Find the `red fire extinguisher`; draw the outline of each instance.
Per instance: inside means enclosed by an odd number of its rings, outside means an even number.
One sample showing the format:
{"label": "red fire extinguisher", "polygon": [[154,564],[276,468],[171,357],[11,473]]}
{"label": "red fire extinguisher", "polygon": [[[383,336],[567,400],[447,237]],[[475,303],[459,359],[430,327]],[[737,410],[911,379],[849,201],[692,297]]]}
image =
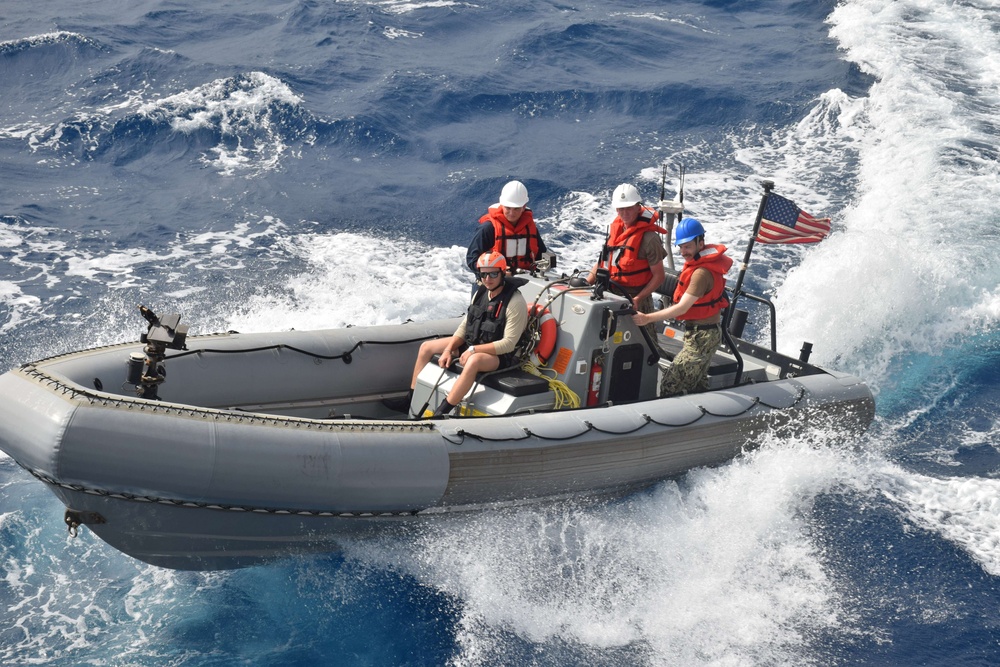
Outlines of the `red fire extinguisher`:
{"label": "red fire extinguisher", "polygon": [[604,359],[603,355],[595,355],[592,361],[588,389],[586,404],[588,407],[597,405],[600,392],[603,368]]}

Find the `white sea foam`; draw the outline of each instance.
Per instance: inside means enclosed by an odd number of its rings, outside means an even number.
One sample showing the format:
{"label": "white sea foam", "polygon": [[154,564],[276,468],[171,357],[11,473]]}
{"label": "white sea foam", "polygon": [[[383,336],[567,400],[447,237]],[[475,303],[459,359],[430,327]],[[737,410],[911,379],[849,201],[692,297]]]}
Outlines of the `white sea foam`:
{"label": "white sea foam", "polygon": [[200,128],[220,126],[224,130],[232,124],[234,118],[246,113],[254,114],[272,102],[281,102],[294,106],[301,103],[302,99],[291,91],[284,83],[272,76],[254,70],[238,81],[230,78],[218,79],[202,86],[140,105],[138,111],[148,116],[157,116],[165,112],[171,116],[173,128],[183,132],[189,132]]}
{"label": "white sea foam", "polygon": [[990,574],[1000,574],[1000,479],[937,479],[906,471],[876,455],[877,442],[865,441],[866,454],[852,448],[834,431],[816,430],[800,438],[764,438],[761,448],[721,468],[691,471],[682,482],[664,482],[650,492],[606,505],[591,506],[562,503],[440,519],[428,523],[411,538],[393,537],[347,545],[348,557],[372,567],[397,569],[456,600],[459,615],[455,666],[494,665],[524,640],[555,655],[626,655],[621,663],[713,665],[814,664],[814,639],[831,634],[879,641],[879,629],[867,627],[863,619],[874,607],[945,620],[959,613],[945,598],[900,599],[891,591],[856,590],[850,565],[831,558],[822,542],[824,515],[813,515],[816,502],[826,496],[846,496],[848,504],[899,508],[905,521],[952,542]]}
{"label": "white sea foam", "polygon": [[6,333],[15,329],[23,322],[33,315],[39,315],[41,300],[35,296],[24,294],[19,286],[9,281],[0,281],[0,304],[6,305],[7,315],[6,321],[0,321],[0,333]]}
{"label": "white sea foam", "polygon": [[614,217],[609,191],[600,193],[575,192],[570,194],[565,201],[559,203],[558,209],[550,215],[536,217],[536,222],[550,249],[556,253],[559,270],[569,273],[576,269],[589,269],[597,259],[609,224]]}
{"label": "white sea foam", "polygon": [[[232,228],[179,235],[156,251],[110,239],[66,237],[55,230],[22,224],[0,225],[0,247],[8,251],[9,261],[20,278],[0,281],[0,333],[11,363],[35,359],[68,349],[133,340],[138,334],[140,322],[134,307],[141,302],[159,312],[181,312],[196,334],[228,328],[247,330],[240,320],[230,324],[221,320],[245,308],[249,290],[268,295],[292,291],[278,282],[248,282],[243,274],[249,260],[254,270],[265,276],[277,266],[277,275],[287,275],[289,261],[299,261],[298,253],[287,250],[284,237],[289,234],[285,223],[268,215],[259,219],[237,222]],[[20,335],[34,325],[44,327],[49,320],[57,333],[54,338],[43,335]],[[280,330],[293,325],[279,324],[277,315],[267,320]],[[84,326],[67,328],[74,321]],[[97,294],[85,300],[82,294]],[[204,297],[211,288],[212,298]]]}
{"label": "white sea foam", "polygon": [[383,34],[389,39],[405,38],[416,39],[423,37],[423,33],[415,32],[392,27],[387,27],[383,30]]}
{"label": "white sea foam", "polygon": [[303,100],[278,78],[258,71],[220,79],[171,95],[149,99],[150,82],[137,80],[132,89],[123,91],[107,104],[93,108],[75,108],[68,120],[63,116],[52,125],[32,119],[1,129],[0,137],[26,140],[33,151],[52,151],[55,155],[46,157],[45,162],[74,164],[77,158],[61,154],[61,143],[67,130],[86,151],[98,149],[116,122],[133,114],[159,122],[168,123],[175,132],[188,134],[207,129],[219,134],[219,142],[201,155],[202,163],[223,175],[239,175],[253,177],[275,169],[292,153],[286,142],[287,136],[294,135],[301,142],[315,141],[314,134],[297,114]]}
{"label": "white sea foam", "polygon": [[74,43],[86,44],[99,49],[100,43],[79,33],[67,31],[55,31],[13,40],[0,41],[0,53],[22,50],[42,45],[65,43]]}
{"label": "white sea foam", "polygon": [[175,248],[165,253],[157,253],[141,248],[126,248],[119,251],[93,255],[89,253],[66,258],[67,267],[64,273],[65,277],[79,277],[94,281],[110,276],[114,279],[107,284],[114,288],[130,287],[135,284],[134,268],[138,266],[156,264],[179,258],[185,254],[182,250]]}
{"label": "white sea foam", "polygon": [[808,663],[810,638],[827,631],[866,632],[855,624],[850,602],[841,597],[838,568],[828,562],[812,535],[810,512],[817,496],[848,490],[865,493],[871,477],[861,463],[823,435],[814,433],[813,440],[765,443],[765,448],[721,469],[692,471],[682,483],[668,482],[630,500],[594,508],[561,504],[452,518],[428,525],[412,544],[389,540],[351,545],[349,555],[369,564],[400,569],[460,601],[458,665],[492,664],[506,654],[515,636],[557,651],[559,646],[631,652],[634,663],[739,665]]}
{"label": "white sea foam", "polygon": [[[1000,480],[973,477],[933,478],[898,469],[886,478],[885,493],[903,508],[908,519],[917,526],[937,534],[960,547],[989,574],[1000,577]],[[1000,444],[997,440],[994,433],[994,443]]]}
{"label": "white sea foam", "polygon": [[169,118],[172,127],[179,132],[190,133],[203,128],[218,129],[223,140],[203,157],[203,161],[226,176],[239,172],[248,172],[252,175],[275,169],[288,149],[283,138],[282,128],[276,126],[272,116],[275,104],[294,108],[301,104],[302,99],[280,80],[263,72],[253,71],[240,77],[219,79],[196,88],[140,105],[137,112],[153,118]]}
{"label": "white sea foam", "polygon": [[308,269],[290,278],[280,291],[250,297],[228,325],[243,331],[329,328],[347,325],[399,323],[411,318],[426,319],[455,317],[463,313],[471,293],[471,274],[464,267],[465,247],[415,248],[413,243],[402,246],[354,233],[304,234],[281,241],[287,251],[305,262]]}
{"label": "white sea foam", "polygon": [[452,0],[378,0],[375,4],[388,13],[397,14],[401,14],[408,13],[424,9],[438,9],[462,6],[469,7],[475,7],[474,4]]}
{"label": "white sea foam", "polygon": [[[998,129],[993,110],[997,95],[993,87],[966,87],[961,81],[995,81],[1000,70],[995,58],[983,57],[1000,49],[1000,41],[984,8],[972,5],[862,0],[840,4],[831,16],[832,32],[852,60],[878,79],[864,101],[839,100],[836,134],[864,140],[853,142],[860,158],[859,195],[834,225],[835,234],[805,255],[780,288],[779,307],[787,342],[809,339],[817,343],[818,360],[863,358],[865,374],[878,385],[896,355],[908,351],[933,354],[984,328],[997,328],[996,286],[1000,280],[996,224],[1000,217],[1000,167],[992,147]],[[813,163],[824,159],[821,152],[807,156]]]}
{"label": "white sea foam", "polygon": [[[935,442],[933,448],[915,455],[921,458],[931,461],[940,466],[956,468],[963,464],[957,458],[963,453],[983,447],[989,447],[1000,453],[1000,420],[993,414],[985,414],[973,424],[958,424],[946,439]],[[913,418],[921,416],[926,412],[922,410],[917,415],[907,415]],[[898,428],[908,426],[908,420],[899,420],[903,425]]]}
{"label": "white sea foam", "polygon": [[706,34],[718,34],[718,31],[708,29],[698,25],[699,17],[688,15],[679,16],[670,14],[666,12],[612,12],[608,15],[614,19],[621,17],[636,19],[643,19],[685,26]]}

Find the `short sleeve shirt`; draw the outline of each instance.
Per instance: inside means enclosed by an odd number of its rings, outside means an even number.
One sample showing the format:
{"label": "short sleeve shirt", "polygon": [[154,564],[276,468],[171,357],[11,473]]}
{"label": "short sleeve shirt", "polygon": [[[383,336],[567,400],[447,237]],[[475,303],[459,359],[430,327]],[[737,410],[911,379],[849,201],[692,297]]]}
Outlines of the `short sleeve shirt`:
{"label": "short sleeve shirt", "polygon": [[646,232],[641,241],[638,254],[639,258],[645,260],[651,265],[663,262],[666,256],[666,252],[660,239],[659,235],[655,232]]}

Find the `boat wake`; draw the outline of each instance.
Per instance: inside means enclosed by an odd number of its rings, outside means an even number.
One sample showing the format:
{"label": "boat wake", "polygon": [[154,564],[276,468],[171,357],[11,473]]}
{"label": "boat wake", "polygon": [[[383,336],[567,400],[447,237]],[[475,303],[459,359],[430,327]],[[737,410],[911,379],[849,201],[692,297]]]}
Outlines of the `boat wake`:
{"label": "boat wake", "polygon": [[[925,615],[945,600],[933,595],[918,601],[889,590],[864,590],[857,568],[890,569],[895,566],[880,557],[878,538],[855,521],[892,521],[936,535],[960,548],[988,574],[1000,574],[996,480],[936,480],[901,469],[870,450],[879,448],[878,436],[866,435],[863,442],[838,440],[833,431],[814,430],[798,438],[766,438],[762,447],[721,468],[697,470],[625,499],[588,505],[572,502],[443,519],[425,525],[415,533],[349,544],[346,558],[374,571],[395,571],[446,597],[456,616],[458,653],[450,665],[507,664],[513,655],[545,665],[599,659],[602,664],[811,664],[819,646],[836,638],[849,643],[879,640],[867,620],[885,613]],[[852,530],[856,553],[842,553],[832,534]]]}
{"label": "boat wake", "polygon": [[375,568],[396,570],[449,597],[457,609],[461,652],[453,664],[497,664],[505,656],[523,654],[534,646],[584,659],[590,651],[599,651],[605,664],[717,664],[739,654],[736,664],[769,664],[803,661],[816,636],[852,627],[856,615],[835,564],[829,562],[815,533],[819,521],[813,506],[825,495],[872,494],[871,479],[851,442],[827,442],[823,433],[790,443],[775,439],[723,468],[695,470],[681,480],[662,483],[646,492],[596,506],[565,503],[450,518],[427,524],[415,535],[351,544],[346,556]]}
{"label": "boat wake", "polygon": [[[209,573],[178,572],[147,566],[109,550],[87,531],[71,541],[49,526],[59,503],[26,475],[8,475],[3,497],[29,496],[24,510],[7,509],[0,519],[7,586],[35,609],[55,609],[51,614],[29,613],[4,633],[3,660],[44,649],[50,656],[79,656],[113,647],[123,654],[156,662],[212,652],[197,641],[173,651],[163,635],[187,626],[193,634],[220,617],[284,618],[268,627],[252,620],[247,631],[277,639],[293,632],[304,607],[325,609],[317,636],[335,636],[338,624],[361,616],[382,598],[405,615],[412,604],[437,609],[435,620],[421,630],[455,635],[451,666],[496,665],[529,660],[541,666],[598,661],[607,665],[662,664],[813,664],[818,645],[835,638],[846,643],[879,640],[867,620],[882,613],[922,616],[947,612],[950,604],[931,590],[915,598],[882,588],[865,589],[856,569],[872,569],[872,578],[891,579],[885,551],[905,549],[905,532],[924,531],[961,550],[987,574],[1000,575],[1000,545],[995,541],[997,480],[941,480],[905,471],[878,454],[880,435],[866,435],[863,442],[838,440],[832,431],[815,430],[794,439],[765,438],[763,446],[718,469],[701,469],[620,500],[569,501],[469,515],[443,515],[418,526],[402,526],[371,539],[348,541],[343,555],[305,556],[265,568]],[[904,536],[888,537],[870,527],[884,522],[905,524]],[[58,571],[24,557],[28,554],[64,563]],[[218,650],[238,654],[237,638],[223,640]],[[411,633],[413,619],[402,619],[398,632]],[[846,547],[839,533],[850,533],[854,547]]]}

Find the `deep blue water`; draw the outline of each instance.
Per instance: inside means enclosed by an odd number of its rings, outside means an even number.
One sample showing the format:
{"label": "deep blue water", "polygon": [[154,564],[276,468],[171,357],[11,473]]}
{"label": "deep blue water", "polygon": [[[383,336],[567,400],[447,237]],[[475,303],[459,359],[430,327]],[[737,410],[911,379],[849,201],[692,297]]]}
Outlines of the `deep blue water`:
{"label": "deep blue water", "polygon": [[1000,663],[1000,232],[1000,168],[997,163],[1000,2],[910,0],[647,2],[453,2],[449,0],[33,3],[7,0],[0,13],[0,371],[70,349],[135,339],[144,327],[135,304],[182,314],[192,331],[302,329],[446,316],[460,312],[468,290],[462,259],[476,221],[510,178],[526,182],[539,227],[567,270],[592,264],[611,216],[609,193],[621,181],[636,182],[650,201],[659,198],[661,165],[668,165],[667,196],[676,194],[678,165],[686,166],[685,203],[716,239],[742,258],[764,178],[808,211],[834,218],[834,234],[818,246],[757,248],[747,285],[774,298],[779,308],[779,347],[792,354],[810,340],[815,361],[867,377],[877,394],[878,419],[868,435],[848,443],[819,427],[791,440],[767,439],[755,453],[607,504],[563,504],[461,518],[348,546],[345,552],[234,572],[195,574],[151,568],[110,549],[88,532],[67,538],[59,501],[8,457],[0,458],[0,663],[7,665],[990,665]]}

